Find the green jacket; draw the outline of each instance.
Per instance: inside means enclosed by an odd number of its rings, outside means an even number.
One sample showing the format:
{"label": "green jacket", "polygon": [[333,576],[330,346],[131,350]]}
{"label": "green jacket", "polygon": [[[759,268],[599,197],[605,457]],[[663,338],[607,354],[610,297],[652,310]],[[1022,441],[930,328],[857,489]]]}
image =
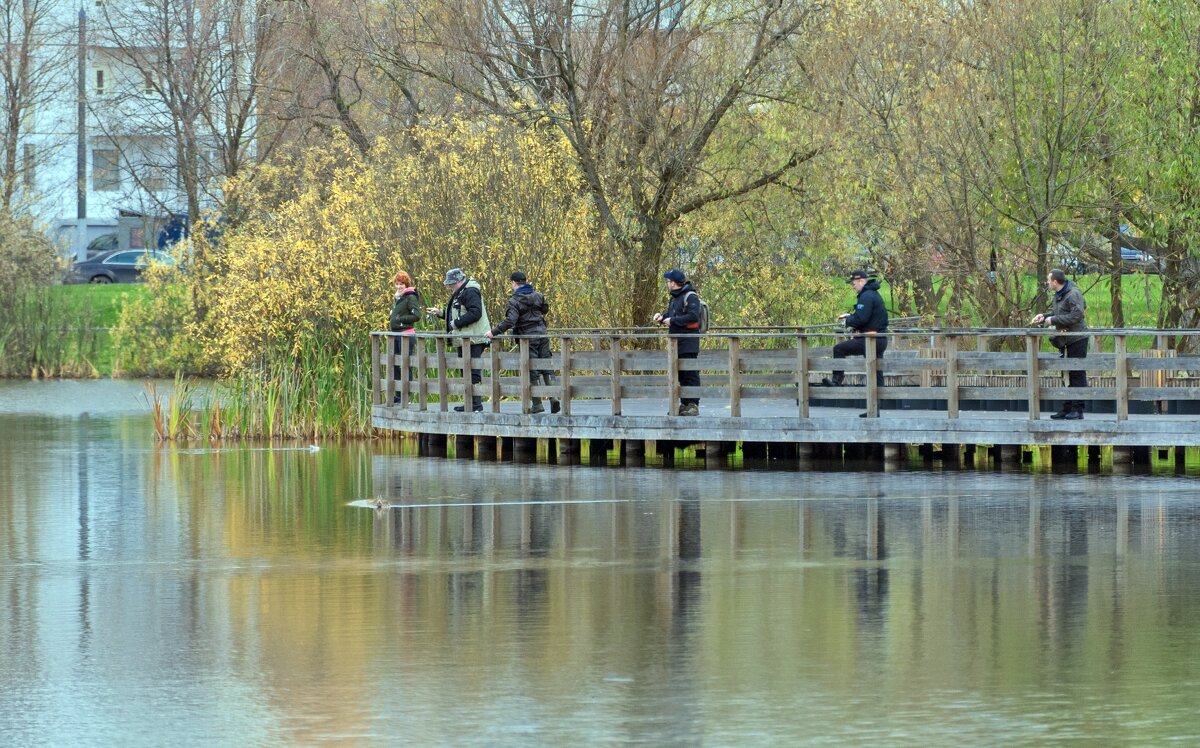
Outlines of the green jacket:
{"label": "green jacket", "polygon": [[414,328],[416,324],[421,318],[422,312],[418,295],[415,288],[405,288],[399,298],[394,301],[389,317],[389,331],[394,332],[400,332]]}
{"label": "green jacket", "polygon": [[485,336],[491,327],[481,293],[481,286],[475,279],[471,278],[452,294],[443,313],[446,323],[446,332],[458,332],[470,335],[470,343],[485,344],[489,342]]}

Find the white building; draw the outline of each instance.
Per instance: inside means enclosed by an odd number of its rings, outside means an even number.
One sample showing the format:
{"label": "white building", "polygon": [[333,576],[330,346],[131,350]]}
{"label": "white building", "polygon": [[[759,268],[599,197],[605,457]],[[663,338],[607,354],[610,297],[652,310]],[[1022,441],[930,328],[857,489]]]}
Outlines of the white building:
{"label": "white building", "polygon": [[[46,0],[49,13],[39,20],[48,36],[35,52],[45,70],[36,103],[27,114],[17,153],[21,156],[20,200],[73,257],[84,257],[88,243],[106,234],[117,234],[119,215],[124,214],[122,245],[154,246],[159,227],[171,216],[187,213],[187,179],[201,183],[199,205],[202,210],[214,206],[213,175],[220,172],[221,137],[214,125],[226,119],[212,109],[224,97],[216,95],[230,67],[222,35],[219,3],[201,5],[185,0]],[[141,230],[129,216],[154,216]]]}

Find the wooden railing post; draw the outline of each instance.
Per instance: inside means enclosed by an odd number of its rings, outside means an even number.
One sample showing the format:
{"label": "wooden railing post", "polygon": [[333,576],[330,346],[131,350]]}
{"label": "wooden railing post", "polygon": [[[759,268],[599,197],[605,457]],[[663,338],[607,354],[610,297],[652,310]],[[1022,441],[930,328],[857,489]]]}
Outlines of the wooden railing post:
{"label": "wooden railing post", "polygon": [[399,338],[401,349],[401,370],[402,374],[401,393],[401,402],[406,408],[410,400],[412,387],[411,376],[413,364],[411,350],[415,344],[415,338],[411,336],[403,336]]}
{"label": "wooden railing post", "polygon": [[440,401],[439,410],[445,413],[448,409],[449,387],[447,369],[447,363],[446,338],[439,336],[436,341],[437,372],[438,378],[439,399]]}
{"label": "wooden railing post", "polygon": [[681,386],[679,379],[679,371],[678,340],[668,335],[667,340],[668,376],[668,415],[679,416]]}
{"label": "wooden railing post", "polygon": [[1040,345],[1040,337],[1032,334],[1026,334],[1027,367],[1028,411],[1030,420],[1036,420],[1040,418],[1041,380],[1038,356]]}
{"label": "wooden railing post", "polygon": [[470,337],[461,339],[459,348],[463,366],[462,371],[464,413],[469,413],[473,411],[474,385],[471,375],[474,361]]}
{"label": "wooden railing post", "polygon": [[493,341],[489,347],[490,353],[490,380],[491,398],[490,408],[492,413],[499,413],[501,400],[501,383],[500,352],[497,344]]}
{"label": "wooden railing post", "polygon": [[530,339],[522,337],[519,341],[519,375],[520,405],[521,413],[528,414],[531,408],[531,369],[529,357],[530,353]]}
{"label": "wooden railing post", "polygon": [[802,334],[797,337],[797,382],[798,388],[797,401],[800,417],[809,418],[809,370],[808,341],[806,336]]}
{"label": "wooden railing post", "polygon": [[571,413],[571,337],[562,337],[560,350],[562,363],[560,381],[561,389],[560,400],[561,414],[568,417]]}
{"label": "wooden railing post", "polygon": [[1128,375],[1129,371],[1128,362],[1127,339],[1122,333],[1116,333],[1114,341],[1115,363],[1115,412],[1117,421],[1127,420],[1129,415],[1129,388]]}
{"label": "wooden railing post", "polygon": [[741,417],[741,380],[740,357],[740,338],[733,336],[728,339],[729,346],[728,355],[729,375],[728,379],[729,389],[729,404],[731,417]]}
{"label": "wooden railing post", "polygon": [[372,403],[377,404],[382,404],[382,397],[379,376],[380,346],[378,335],[371,335],[371,362],[370,371],[372,387]]}
{"label": "wooden railing post", "polygon": [[428,400],[429,388],[427,368],[428,368],[428,357],[426,347],[426,343],[424,339],[418,339],[417,359],[418,375],[418,409],[424,411],[428,409]]}
{"label": "wooden railing post", "polygon": [[945,341],[945,379],[947,402],[947,414],[949,418],[958,418],[960,406],[959,397],[959,363],[957,358],[958,350],[958,339],[953,336],[948,336]]}
{"label": "wooden railing post", "polygon": [[395,349],[398,338],[391,336],[385,336],[383,339],[387,348],[386,360],[385,364],[386,368],[385,380],[386,384],[384,404],[391,405],[395,402],[396,387],[395,374],[395,366],[396,362]]}
{"label": "wooden railing post", "polygon": [[865,379],[864,384],[866,388],[866,413],[868,418],[877,418],[879,414],[879,394],[877,381],[879,369],[879,363],[877,349],[878,335],[868,334],[865,338]]}
{"label": "wooden railing post", "polygon": [[621,377],[622,365],[620,337],[614,336],[610,339],[611,361],[611,399],[612,407],[611,412],[613,416],[621,415],[622,407],[622,390]]}

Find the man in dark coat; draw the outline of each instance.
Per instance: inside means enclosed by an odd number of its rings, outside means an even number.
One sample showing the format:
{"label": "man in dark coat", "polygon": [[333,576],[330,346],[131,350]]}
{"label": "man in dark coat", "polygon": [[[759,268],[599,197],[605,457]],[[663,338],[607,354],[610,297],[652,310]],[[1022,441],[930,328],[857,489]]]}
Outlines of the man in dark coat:
{"label": "man in dark coat", "polygon": [[[668,334],[678,337],[678,354],[680,359],[697,359],[700,347],[700,300],[697,292],[680,269],[672,269],[663,274],[667,283],[670,297],[667,308],[663,313],[655,314],[654,321],[668,326]],[[681,397],[679,416],[699,416],[699,397]],[[679,385],[686,387],[701,387],[700,371],[679,370]]]}
{"label": "man in dark coat", "polygon": [[[857,334],[849,340],[836,344],[833,349],[833,357],[837,359],[853,356],[865,356],[867,335],[887,332],[888,316],[886,307],[878,291],[880,285],[864,270],[854,270],[850,276],[850,282],[857,294],[856,304],[853,312],[839,315],[839,319],[843,320],[846,326],[854,330]],[[843,384],[844,371],[832,371],[832,378],[821,383],[830,386],[839,386]],[[877,356],[881,358],[887,347],[887,336],[880,335],[877,339]],[[883,385],[881,369],[877,376],[877,384]]]}
{"label": "man in dark coat", "polygon": [[[1052,269],[1047,276],[1047,284],[1054,293],[1051,312],[1034,315],[1031,323],[1041,325],[1053,325],[1058,332],[1080,332],[1088,330],[1085,317],[1086,305],[1082,293],[1076,284],[1068,280],[1064,271],[1060,269]],[[1071,358],[1087,358],[1088,340],[1086,335],[1055,335],[1049,340],[1060,352],[1060,357]],[[1058,412],[1049,417],[1055,420],[1079,420],[1083,418],[1084,402],[1080,400],[1065,401]],[[1072,369],[1068,374],[1068,387],[1073,388],[1087,388],[1086,371]]]}
{"label": "man in dark coat", "polygon": [[[518,270],[509,275],[513,291],[508,301],[505,319],[485,335],[489,340],[510,330],[517,336],[542,336],[532,338],[529,343],[529,354],[531,362],[551,358],[549,338],[545,337],[548,330],[544,315],[549,312],[549,306],[543,295],[530,284],[525,273]],[[531,383],[535,386],[542,382],[547,386],[553,386],[554,380],[552,370],[532,370]],[[544,408],[540,397],[534,396],[531,401],[530,413],[543,413]],[[551,413],[560,412],[559,400],[550,397]]]}
{"label": "man in dark coat", "polygon": [[[425,310],[430,314],[444,319],[446,332],[461,334],[466,338],[473,362],[478,362],[489,341],[485,336],[490,327],[486,309],[483,303],[480,284],[475,279],[467,277],[462,269],[454,268],[446,272],[444,285],[451,288],[451,294],[444,309],[430,307]],[[475,412],[483,411],[482,396],[474,394],[470,409]],[[481,369],[473,367],[470,372],[471,382],[477,385],[481,383]],[[465,406],[455,406],[454,411],[465,411]],[[460,347],[460,356],[464,347]]]}

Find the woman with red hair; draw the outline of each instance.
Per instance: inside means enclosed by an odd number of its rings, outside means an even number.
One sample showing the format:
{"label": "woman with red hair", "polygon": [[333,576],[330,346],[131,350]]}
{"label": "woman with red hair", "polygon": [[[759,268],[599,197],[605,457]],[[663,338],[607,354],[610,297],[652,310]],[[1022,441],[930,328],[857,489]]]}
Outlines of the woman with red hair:
{"label": "woman with red hair", "polygon": [[[400,269],[394,276],[392,280],[395,289],[394,301],[389,318],[389,331],[408,336],[410,361],[415,357],[415,326],[421,317],[421,303],[416,290],[408,273]],[[395,337],[395,351],[398,356],[402,353],[401,347],[403,338]],[[394,372],[395,379],[400,380],[402,376],[401,367],[397,366]],[[415,369],[410,366],[408,376],[409,381],[415,378]],[[394,402],[399,403],[401,395],[397,392]]]}

